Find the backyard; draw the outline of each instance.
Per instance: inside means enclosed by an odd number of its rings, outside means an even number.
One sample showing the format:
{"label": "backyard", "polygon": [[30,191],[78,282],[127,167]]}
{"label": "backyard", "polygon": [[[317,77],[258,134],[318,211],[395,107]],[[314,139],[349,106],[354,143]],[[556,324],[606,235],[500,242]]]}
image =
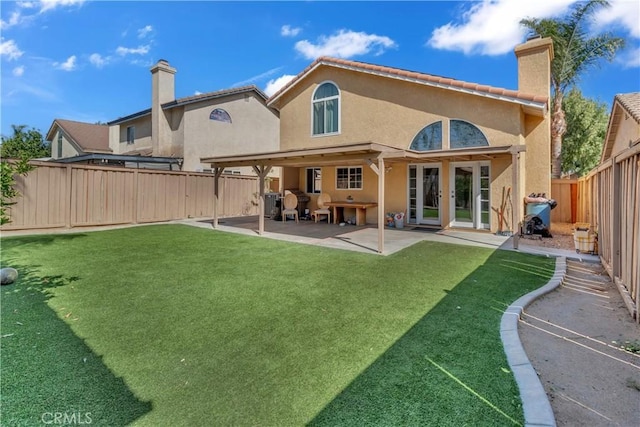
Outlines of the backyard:
{"label": "backyard", "polygon": [[2,265],[20,270],[18,282],[1,288],[2,425],[35,425],[56,412],[90,419],[92,425],[337,425],[516,425],[524,423],[518,390],[504,354],[498,330],[502,313],[518,297],[546,283],[554,271],[554,259],[461,245],[422,242],[386,257],[233,234],[180,225],[156,225],[98,232],[2,238]]}

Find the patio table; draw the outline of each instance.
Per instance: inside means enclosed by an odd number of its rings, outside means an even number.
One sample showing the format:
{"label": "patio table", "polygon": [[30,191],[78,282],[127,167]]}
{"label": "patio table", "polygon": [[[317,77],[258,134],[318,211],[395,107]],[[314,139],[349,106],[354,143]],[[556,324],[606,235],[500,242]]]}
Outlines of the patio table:
{"label": "patio table", "polygon": [[365,225],[366,221],[366,209],[376,207],[379,205],[375,202],[337,201],[333,201],[331,202],[326,202],[325,206],[333,208],[333,216],[334,224],[338,224],[340,222],[339,219],[344,215],[340,216],[338,214],[339,210],[343,212],[345,208],[351,208],[355,209],[356,213],[356,225]]}

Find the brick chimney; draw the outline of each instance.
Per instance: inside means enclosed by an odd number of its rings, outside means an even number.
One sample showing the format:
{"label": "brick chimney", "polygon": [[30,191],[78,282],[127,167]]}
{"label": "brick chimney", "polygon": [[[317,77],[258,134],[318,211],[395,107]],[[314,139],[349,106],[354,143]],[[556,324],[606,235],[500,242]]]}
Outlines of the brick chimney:
{"label": "brick chimney", "polygon": [[167,60],[161,59],[150,69],[152,76],[152,102],[151,106],[152,124],[151,132],[153,152],[153,156],[172,156],[172,134],[168,116],[162,109],[162,105],[175,100],[175,77],[176,69],[170,66]]}
{"label": "brick chimney", "polygon": [[525,93],[550,97],[551,63],[554,55],[553,50],[553,43],[551,38],[542,38],[539,36],[529,39],[524,43],[516,46],[514,51],[518,61],[518,90]]}

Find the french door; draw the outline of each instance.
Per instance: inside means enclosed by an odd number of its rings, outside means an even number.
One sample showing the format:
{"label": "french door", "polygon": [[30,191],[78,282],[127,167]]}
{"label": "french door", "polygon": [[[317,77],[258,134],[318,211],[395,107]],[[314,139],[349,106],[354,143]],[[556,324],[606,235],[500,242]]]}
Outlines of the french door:
{"label": "french door", "polygon": [[486,162],[455,162],[450,164],[450,214],[451,226],[479,229],[490,229],[490,164]]}
{"label": "french door", "polygon": [[409,192],[408,196],[409,204],[409,213],[408,211],[409,222],[418,224],[441,225],[441,205],[442,189],[441,166],[438,162],[433,164],[409,165]]}

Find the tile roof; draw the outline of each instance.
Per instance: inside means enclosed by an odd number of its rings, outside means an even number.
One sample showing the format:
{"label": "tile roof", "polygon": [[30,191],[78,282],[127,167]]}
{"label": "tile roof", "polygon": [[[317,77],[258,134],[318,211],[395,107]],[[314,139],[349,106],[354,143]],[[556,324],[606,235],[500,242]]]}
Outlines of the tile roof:
{"label": "tile roof", "polygon": [[640,123],[640,92],[636,92],[632,93],[620,94],[615,95],[615,99],[621,104],[636,121]]}
{"label": "tile roof", "polygon": [[93,124],[61,119],[55,119],[47,136],[51,133],[56,123],[74,143],[85,152],[109,152],[113,151],[109,147],[109,127],[104,124]]}
{"label": "tile roof", "polygon": [[268,99],[267,106],[272,103],[285,92],[294,85],[315,68],[321,65],[331,66],[341,68],[346,68],[362,72],[366,72],[382,76],[420,83],[443,88],[464,91],[470,91],[483,94],[509,98],[520,101],[544,104],[548,103],[548,97],[524,93],[519,91],[506,89],[462,81],[450,78],[418,72],[361,62],[329,57],[320,57],[307,67],[286,85]]}
{"label": "tile roof", "polygon": [[[254,85],[250,85],[241,87],[219,90],[181,98],[162,104],[162,109],[168,109],[192,103],[215,99],[237,94],[250,92],[254,92],[265,101],[267,100],[267,96],[259,89]],[[107,124],[115,124],[151,114],[151,108],[149,108],[111,121]]]}

